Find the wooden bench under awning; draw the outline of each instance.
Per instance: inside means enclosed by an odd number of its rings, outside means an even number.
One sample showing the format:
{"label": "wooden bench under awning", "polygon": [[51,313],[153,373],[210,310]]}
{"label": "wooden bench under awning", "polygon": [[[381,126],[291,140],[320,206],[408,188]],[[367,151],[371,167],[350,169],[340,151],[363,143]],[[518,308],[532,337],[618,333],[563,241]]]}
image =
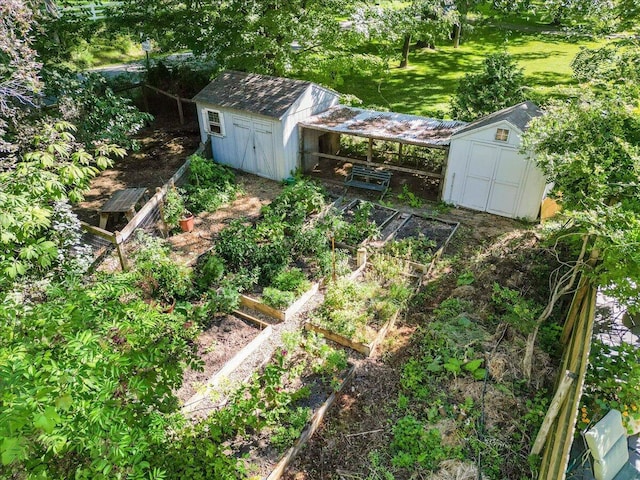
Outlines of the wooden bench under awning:
{"label": "wooden bench under awning", "polygon": [[135,206],[145,194],[147,189],[145,188],[127,188],[127,189],[116,191],[111,197],[103,206],[100,211],[100,228],[105,229],[110,215],[114,213],[124,213],[126,217],[129,221],[135,216]]}

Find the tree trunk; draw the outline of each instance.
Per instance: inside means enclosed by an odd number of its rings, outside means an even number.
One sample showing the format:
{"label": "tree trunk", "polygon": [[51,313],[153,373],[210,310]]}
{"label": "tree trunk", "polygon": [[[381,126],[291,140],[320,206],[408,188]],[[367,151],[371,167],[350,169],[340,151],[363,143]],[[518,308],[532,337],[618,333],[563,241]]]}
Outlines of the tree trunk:
{"label": "tree trunk", "polygon": [[402,49],[402,58],[400,63],[399,68],[406,68],[408,65],[408,58],[411,39],[411,35],[409,34],[404,37],[404,41]]}
{"label": "tree trunk", "polygon": [[458,23],[454,25],[453,30],[453,46],[454,48],[458,48],[460,43],[461,29],[461,23]]}

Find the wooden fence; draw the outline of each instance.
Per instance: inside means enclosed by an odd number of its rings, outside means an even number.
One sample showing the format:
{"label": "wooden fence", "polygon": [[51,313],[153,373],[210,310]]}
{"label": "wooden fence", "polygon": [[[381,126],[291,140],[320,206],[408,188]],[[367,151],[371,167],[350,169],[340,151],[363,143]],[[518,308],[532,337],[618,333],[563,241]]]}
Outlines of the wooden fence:
{"label": "wooden fence", "polygon": [[561,339],[565,347],[560,371],[564,373],[559,380],[557,389],[532,450],[532,454],[538,454],[544,449],[538,480],[565,480],[569,460],[571,446],[573,442],[579,404],[582,394],[592,339],[597,289],[582,276],[568,313]]}
{"label": "wooden fence", "polygon": [[[116,249],[121,267],[124,272],[129,268],[123,245],[133,234],[139,228],[144,228],[155,227],[159,222],[164,230],[161,218],[161,207],[168,189],[175,185],[179,185],[185,181],[190,163],[188,158],[166,184],[156,189],[156,193],[151,198],[136,214],[121,231],[111,232],[81,221],[81,226],[85,233],[85,243],[94,246],[94,264],[99,261],[111,245]],[[198,149],[195,153],[199,153],[202,149]]]}

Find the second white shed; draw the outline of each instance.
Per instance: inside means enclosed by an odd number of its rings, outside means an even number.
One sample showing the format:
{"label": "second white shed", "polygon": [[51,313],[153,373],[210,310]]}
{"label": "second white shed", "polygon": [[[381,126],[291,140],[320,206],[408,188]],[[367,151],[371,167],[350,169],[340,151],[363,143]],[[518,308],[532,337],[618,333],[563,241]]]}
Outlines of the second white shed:
{"label": "second white shed", "polygon": [[311,82],[270,76],[228,71],[222,73],[194,97],[197,109],[202,143],[210,139],[214,161],[274,180],[281,180],[290,176],[299,166],[299,139],[298,122],[326,110],[339,101],[339,94]]}
{"label": "second white shed", "polygon": [[442,198],[445,202],[475,210],[487,212],[507,217],[534,220],[538,218],[541,204],[548,190],[547,182],[542,172],[530,157],[520,152],[521,138],[531,119],[542,114],[541,110],[531,102],[524,102],[481,118],[456,131],[451,138]]}

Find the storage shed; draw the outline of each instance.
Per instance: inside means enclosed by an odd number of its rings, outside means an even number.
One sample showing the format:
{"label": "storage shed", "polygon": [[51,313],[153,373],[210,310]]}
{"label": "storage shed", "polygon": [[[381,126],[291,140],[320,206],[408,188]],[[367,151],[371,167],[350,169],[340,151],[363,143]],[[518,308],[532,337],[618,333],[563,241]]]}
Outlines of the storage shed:
{"label": "storage shed", "polygon": [[538,217],[542,200],[548,191],[547,182],[542,172],[527,154],[520,153],[521,137],[532,118],[542,115],[541,110],[531,102],[524,102],[481,118],[459,129],[452,135],[442,198],[445,202],[475,210],[484,211],[506,217],[534,220]]}
{"label": "storage shed", "polygon": [[298,168],[299,148],[298,122],[324,111],[339,101],[339,94],[311,82],[254,74],[229,71],[222,73],[194,97],[197,109],[202,143],[210,139],[213,157],[219,163],[275,180],[281,180],[288,177]]}

